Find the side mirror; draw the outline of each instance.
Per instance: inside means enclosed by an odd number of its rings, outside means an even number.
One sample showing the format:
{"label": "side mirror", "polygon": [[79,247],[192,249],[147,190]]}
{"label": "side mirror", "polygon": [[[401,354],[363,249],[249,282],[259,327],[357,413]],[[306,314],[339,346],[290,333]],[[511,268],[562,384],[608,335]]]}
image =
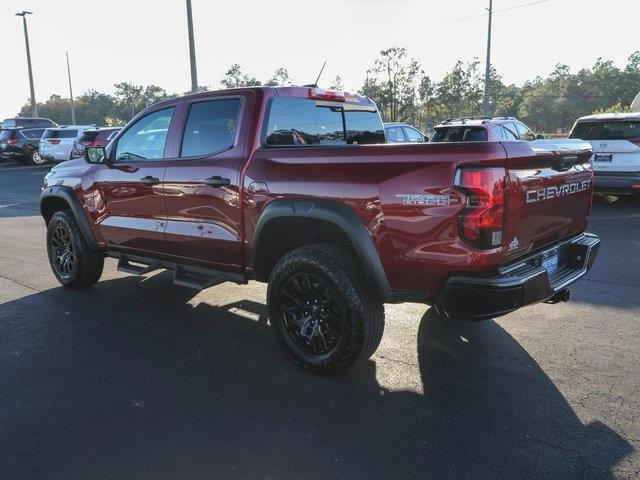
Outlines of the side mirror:
{"label": "side mirror", "polygon": [[85,162],[92,164],[107,164],[107,158],[106,151],[104,147],[87,147],[85,153]]}
{"label": "side mirror", "polygon": [[545,136],[542,134],[537,134],[535,138],[538,140],[543,139],[545,139]]}

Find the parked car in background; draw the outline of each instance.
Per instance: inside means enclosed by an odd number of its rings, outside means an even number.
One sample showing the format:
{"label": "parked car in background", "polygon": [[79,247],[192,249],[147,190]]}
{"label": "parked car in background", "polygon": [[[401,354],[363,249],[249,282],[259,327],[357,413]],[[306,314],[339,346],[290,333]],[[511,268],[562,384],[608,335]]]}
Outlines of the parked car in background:
{"label": "parked car in background", "polygon": [[40,143],[40,154],[45,161],[64,161],[72,159],[71,153],[75,140],[87,129],[96,128],[92,125],[86,125],[82,126],[76,125],[71,125],[52,128],[47,128],[44,133]]}
{"label": "parked car in background", "polygon": [[425,135],[416,128],[406,123],[394,122],[384,123],[385,135],[388,143],[407,143],[409,142],[422,143],[426,141]]}
{"label": "parked car in background", "polygon": [[589,142],[592,146],[594,153],[593,160],[595,175],[595,185],[596,191],[611,193],[640,193],[640,112],[591,115],[579,118],[574,125],[569,135],[569,139],[579,139]]}
{"label": "parked car in background", "polygon": [[57,127],[58,125],[50,119],[44,118],[18,117],[13,118],[9,118],[2,121],[2,128],[5,129],[17,127],[33,128],[38,127]]}
{"label": "parked car in background", "polygon": [[531,141],[544,138],[542,135],[537,135],[528,127],[513,117],[470,117],[466,118],[449,119],[436,126],[429,142],[470,142],[487,141],[491,142],[502,141]]}
{"label": "parked car in background", "polygon": [[32,164],[39,165],[47,162],[41,156],[39,152],[39,146],[41,138],[46,128],[27,128],[17,127],[4,129],[0,130],[0,159],[5,160],[10,159],[14,159],[21,162],[31,162]]}
{"label": "parked car in background", "polygon": [[103,147],[108,145],[110,141],[114,138],[121,129],[122,128],[95,128],[86,130],[74,141],[71,153],[71,158],[83,158],[87,147]]}

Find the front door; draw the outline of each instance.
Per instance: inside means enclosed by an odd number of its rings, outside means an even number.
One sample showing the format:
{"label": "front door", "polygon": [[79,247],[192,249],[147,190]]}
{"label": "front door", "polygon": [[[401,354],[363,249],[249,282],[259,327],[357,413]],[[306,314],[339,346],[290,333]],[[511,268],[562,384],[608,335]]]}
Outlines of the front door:
{"label": "front door", "polygon": [[249,104],[253,102],[252,96],[223,97],[190,102],[181,105],[185,125],[180,142],[178,158],[168,161],[164,179],[164,195],[167,207],[167,223],[165,231],[166,245],[165,253],[202,262],[208,262],[211,268],[240,269],[242,265],[241,242],[241,220],[239,200],[240,170],[244,159],[245,137],[242,112],[250,111]]}
{"label": "front door", "polygon": [[167,164],[165,151],[167,146],[167,138],[175,107],[169,107],[148,114],[134,122],[117,140],[116,144],[111,147],[110,156],[112,163],[110,167],[105,166],[97,171],[94,180],[96,188],[96,201],[95,205],[97,227],[102,238],[109,246],[132,250],[157,252],[162,250],[166,220],[166,207],[162,190],[162,182]]}

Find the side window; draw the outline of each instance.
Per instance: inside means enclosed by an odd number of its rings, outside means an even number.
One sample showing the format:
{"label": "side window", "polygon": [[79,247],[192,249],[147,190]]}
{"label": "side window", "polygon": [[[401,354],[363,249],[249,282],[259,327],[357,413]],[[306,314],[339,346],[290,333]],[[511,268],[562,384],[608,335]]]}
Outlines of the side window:
{"label": "side window", "polygon": [[510,123],[505,123],[502,125],[506,139],[506,140],[510,141],[519,139],[517,133],[517,132],[513,123],[509,122]]}
{"label": "side window", "polygon": [[27,129],[21,131],[22,136],[23,136],[28,139],[40,139],[43,133],[44,133],[44,129]]}
{"label": "side window", "polygon": [[182,140],[181,157],[191,157],[208,155],[220,152],[233,146],[235,138],[241,102],[239,98],[233,99],[222,99],[195,103],[191,105]]}
{"label": "side window", "polygon": [[535,140],[535,134],[527,127],[523,124],[519,122],[515,123],[520,138],[521,140],[530,141]]}
{"label": "side window", "polygon": [[401,143],[406,141],[406,140],[401,127],[388,127],[386,131],[387,133],[387,141],[390,143]]}
{"label": "side window", "polygon": [[118,162],[136,160],[156,160],[164,157],[164,151],[169,127],[173,114],[174,108],[172,107],[151,113],[136,121],[120,138],[116,146],[115,161]]}
{"label": "side window", "polygon": [[114,139],[119,132],[121,130],[115,130],[108,136],[107,141],[110,141]]}
{"label": "side window", "polygon": [[422,134],[413,128],[405,127],[403,129],[406,136],[409,142],[423,142],[424,140]]}

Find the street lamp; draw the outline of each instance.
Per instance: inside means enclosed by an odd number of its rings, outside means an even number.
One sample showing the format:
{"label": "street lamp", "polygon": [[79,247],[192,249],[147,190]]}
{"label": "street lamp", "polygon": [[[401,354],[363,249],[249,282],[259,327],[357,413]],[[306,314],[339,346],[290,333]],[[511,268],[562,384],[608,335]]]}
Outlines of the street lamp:
{"label": "street lamp", "polygon": [[191,92],[198,92],[197,69],[196,65],[195,46],[193,24],[192,13],[191,0],[186,0],[187,18],[188,29],[189,43],[190,63],[191,75]]}
{"label": "street lamp", "polygon": [[30,50],[26,17],[26,15],[32,14],[34,12],[25,11],[14,14],[17,16],[21,16],[23,20],[24,31],[26,51],[28,67],[31,101],[32,117],[37,117],[38,113],[34,87],[31,60]]}
{"label": "street lamp", "polygon": [[488,117],[491,115],[490,100],[490,77],[491,65],[490,61],[491,49],[491,38],[492,16],[493,11],[492,6],[492,0],[489,0],[488,17],[488,25],[487,48],[486,60],[485,79],[484,91],[483,104],[483,112],[484,116]]}

